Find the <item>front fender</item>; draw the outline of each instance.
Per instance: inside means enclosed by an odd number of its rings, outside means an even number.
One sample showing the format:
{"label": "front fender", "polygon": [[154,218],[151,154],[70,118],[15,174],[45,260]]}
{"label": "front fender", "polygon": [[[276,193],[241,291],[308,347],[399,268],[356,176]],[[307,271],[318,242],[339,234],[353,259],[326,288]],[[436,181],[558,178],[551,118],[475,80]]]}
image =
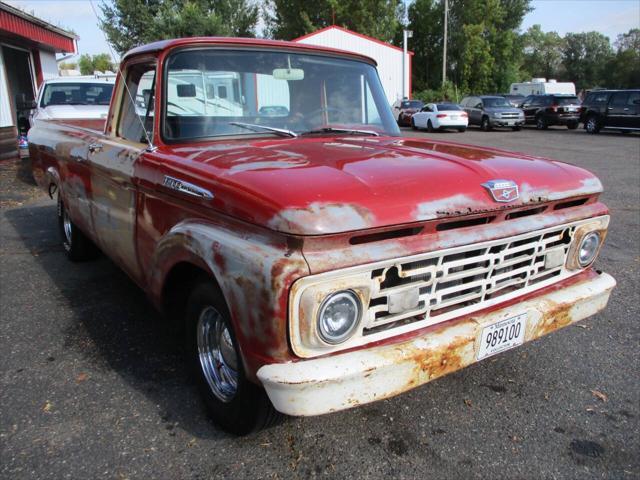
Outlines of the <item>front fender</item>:
{"label": "front fender", "polygon": [[265,363],[282,362],[292,359],[287,337],[288,295],[291,283],[310,272],[299,248],[293,248],[291,238],[250,226],[239,228],[203,220],[185,220],[171,228],[159,241],[151,262],[150,284],[153,296],[160,298],[165,280],[173,267],[182,262],[192,263],[211,274],[220,286],[231,315],[231,319],[248,375],[254,379],[256,370]]}

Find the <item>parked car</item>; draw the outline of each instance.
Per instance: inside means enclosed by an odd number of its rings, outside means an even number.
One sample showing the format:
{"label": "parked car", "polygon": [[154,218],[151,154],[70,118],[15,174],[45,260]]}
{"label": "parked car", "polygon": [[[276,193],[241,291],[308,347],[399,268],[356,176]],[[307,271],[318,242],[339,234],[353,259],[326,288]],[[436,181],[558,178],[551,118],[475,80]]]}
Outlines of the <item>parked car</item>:
{"label": "parked car", "polygon": [[494,127],[510,127],[514,130],[519,130],[524,123],[524,115],[521,109],[513,107],[503,96],[472,96],[463,98],[461,105],[464,110],[468,115],[468,124],[479,125],[485,132]]}
{"label": "parked car", "polygon": [[517,108],[522,102],[522,101],[525,97],[524,95],[516,94],[505,94],[497,93],[495,94],[486,94],[486,96],[496,96],[503,97],[509,101],[509,102],[512,106]]}
{"label": "parked car", "polygon": [[565,125],[570,129],[574,129],[579,126],[581,102],[576,95],[530,95],[524,99],[520,107],[524,111],[526,124],[535,124],[537,129],[545,129],[549,126],[554,125]]}
{"label": "parked car", "polygon": [[459,105],[451,103],[443,103],[435,104],[431,103],[426,105],[418,112],[414,114],[411,119],[411,125],[413,129],[426,129],[431,132],[435,130],[451,128],[463,132],[466,130],[468,123],[468,115]]}
{"label": "parked car", "polygon": [[[593,174],[577,166],[488,148],[401,137],[372,59],[360,54],[298,43],[245,38],[198,37],[162,41],[138,47],[124,55],[110,113],[99,131],[89,120],[36,120],[29,134],[34,178],[57,202],[56,212],[62,247],[71,261],[89,260],[100,249],[128,274],[184,336],[185,353],[211,416],[226,430],[242,435],[274,421],[276,410],[289,415],[320,415],[388,398],[577,322],[604,309],[616,280],[592,266],[606,237],[610,213],[601,200],[602,184]],[[258,98],[289,109],[288,116],[258,115]],[[227,86],[227,103],[214,106],[220,85]]]}
{"label": "parked car", "polygon": [[113,92],[114,78],[76,77],[59,77],[43,81],[32,109],[31,122],[36,119],[69,119],[74,118],[97,119],[105,119],[108,113],[109,103]]}
{"label": "parked car", "polygon": [[611,129],[617,129],[624,133],[640,130],[640,90],[601,90],[599,91],[594,91],[588,94],[582,104],[581,113],[580,117],[586,131],[590,133],[598,133],[602,128]]}
{"label": "parked car", "polygon": [[420,110],[424,105],[423,101],[415,100],[397,100],[393,105],[393,114],[397,121],[398,125],[403,126],[409,126],[412,115]]}

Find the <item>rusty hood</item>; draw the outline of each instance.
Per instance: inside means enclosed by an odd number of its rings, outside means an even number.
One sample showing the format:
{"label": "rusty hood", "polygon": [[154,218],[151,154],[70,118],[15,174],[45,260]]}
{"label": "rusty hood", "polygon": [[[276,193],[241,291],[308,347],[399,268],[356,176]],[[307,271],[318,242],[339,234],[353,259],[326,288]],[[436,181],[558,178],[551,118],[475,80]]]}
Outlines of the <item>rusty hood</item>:
{"label": "rusty hood", "polygon": [[[391,137],[347,137],[318,137],[237,142],[218,142],[207,145],[177,146],[158,153],[164,157],[159,164],[171,174],[209,189],[214,195],[213,207],[238,218],[282,232],[299,235],[321,235],[423,221],[444,217],[464,215],[593,194],[603,190],[600,181],[588,171],[565,163],[498,150],[445,142]],[[520,198],[509,203],[497,203],[483,184],[496,179],[512,180],[518,185]]]}

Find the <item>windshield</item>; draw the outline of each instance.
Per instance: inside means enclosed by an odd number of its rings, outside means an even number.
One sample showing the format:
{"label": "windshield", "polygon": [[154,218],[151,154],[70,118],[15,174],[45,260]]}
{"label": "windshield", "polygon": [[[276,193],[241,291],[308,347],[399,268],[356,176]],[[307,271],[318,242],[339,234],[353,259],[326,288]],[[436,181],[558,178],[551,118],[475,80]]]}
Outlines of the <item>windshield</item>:
{"label": "windshield", "polygon": [[[366,130],[389,135],[400,135],[374,67],[368,63],[326,56],[254,50],[225,50],[208,48],[176,52],[166,62],[165,100],[163,130],[166,140],[178,140],[220,136],[272,135],[276,133],[256,126],[287,130],[297,134],[324,129],[324,134],[331,131],[327,128]],[[252,124],[252,130],[245,124]]]}
{"label": "windshield", "polygon": [[113,89],[113,84],[103,83],[53,83],[45,85],[40,106],[43,108],[56,105],[109,105]]}
{"label": "windshield", "polygon": [[436,106],[438,111],[454,111],[461,110],[461,109],[458,105],[454,104],[437,104]]}
{"label": "windshield", "polygon": [[484,106],[487,107],[512,107],[510,103],[505,98],[499,97],[501,98],[487,98],[483,99]]}
{"label": "windshield", "polygon": [[422,108],[424,104],[420,101],[403,101],[401,105],[401,108],[406,109],[417,109]]}

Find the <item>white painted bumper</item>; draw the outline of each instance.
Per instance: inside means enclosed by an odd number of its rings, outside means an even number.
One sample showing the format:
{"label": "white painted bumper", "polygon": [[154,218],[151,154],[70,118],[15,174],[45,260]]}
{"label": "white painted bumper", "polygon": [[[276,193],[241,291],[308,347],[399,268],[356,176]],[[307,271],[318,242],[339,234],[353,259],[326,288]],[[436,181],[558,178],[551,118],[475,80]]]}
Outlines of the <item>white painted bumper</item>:
{"label": "white painted bumper", "polygon": [[256,373],[276,409],[288,415],[303,416],[317,415],[345,409],[390,397],[411,389],[476,362],[477,344],[482,330],[486,325],[527,312],[528,314],[525,341],[529,341],[590,316],[605,308],[616,282],[610,275],[602,273],[595,277],[505,308],[448,322],[419,337],[399,343],[375,347],[321,358],[290,363],[265,365]]}

